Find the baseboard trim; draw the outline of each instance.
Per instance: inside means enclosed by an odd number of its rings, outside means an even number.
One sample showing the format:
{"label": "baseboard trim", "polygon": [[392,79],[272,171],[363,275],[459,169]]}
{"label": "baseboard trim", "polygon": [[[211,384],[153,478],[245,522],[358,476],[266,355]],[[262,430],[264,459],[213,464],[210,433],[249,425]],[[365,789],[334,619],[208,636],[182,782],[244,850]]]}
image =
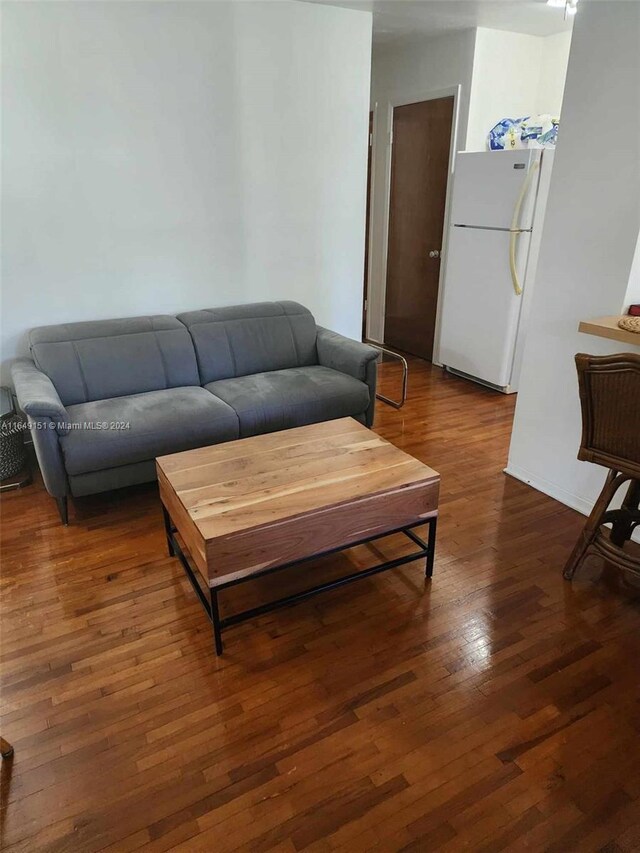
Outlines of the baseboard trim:
{"label": "baseboard trim", "polygon": [[558,485],[552,482],[538,476],[518,466],[508,465],[504,470],[505,473],[547,495],[552,498],[584,515],[589,515],[593,507],[593,503],[564,489]]}
{"label": "baseboard trim", "polygon": [[[507,474],[586,516],[590,514],[593,504],[585,499],[566,490],[556,484],[535,475],[517,466],[509,465],[503,471]],[[632,541],[640,543],[640,527],[633,532]]]}

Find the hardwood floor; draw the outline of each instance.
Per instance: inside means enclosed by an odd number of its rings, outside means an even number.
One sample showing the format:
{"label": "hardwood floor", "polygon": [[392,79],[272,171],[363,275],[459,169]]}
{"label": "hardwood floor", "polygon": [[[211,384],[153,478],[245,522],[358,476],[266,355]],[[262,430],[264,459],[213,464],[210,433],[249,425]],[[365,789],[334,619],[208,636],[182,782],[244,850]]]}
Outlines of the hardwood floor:
{"label": "hardwood floor", "polygon": [[[425,584],[422,564],[411,564],[226,631],[224,657],[213,654],[211,628],[176,559],[167,558],[155,485],[77,501],[69,528],[60,526],[55,505],[39,483],[2,497],[2,734],[16,746],[14,762],[2,762],[4,851],[261,851],[468,850],[640,851],[640,605],[637,592],[592,559],[571,584],[562,580],[562,566],[585,519],[503,473],[515,398],[495,394],[412,360],[408,404],[400,412],[379,404],[376,431],[442,473],[437,559],[433,582]],[[222,598],[227,609],[277,595],[320,575],[345,572],[345,560],[362,566],[403,552],[401,536],[282,575],[270,576]],[[385,394],[399,378],[391,364],[382,368]]]}

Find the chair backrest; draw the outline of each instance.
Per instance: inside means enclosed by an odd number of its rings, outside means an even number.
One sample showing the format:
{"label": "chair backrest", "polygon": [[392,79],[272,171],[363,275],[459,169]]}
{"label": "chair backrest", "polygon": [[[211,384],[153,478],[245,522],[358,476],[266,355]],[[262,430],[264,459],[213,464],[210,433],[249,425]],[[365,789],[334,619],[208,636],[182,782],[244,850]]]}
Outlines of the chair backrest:
{"label": "chair backrest", "polygon": [[618,470],[633,477],[640,477],[640,354],[623,353],[609,356],[576,355],[582,416],[582,439],[578,458]]}
{"label": "chair backrest", "polygon": [[229,378],[276,370],[317,364],[316,327],[314,318],[310,311],[296,302],[282,301],[241,305],[187,312],[177,316],[187,326],[194,342],[202,384]]}
{"label": "chair backrest", "polygon": [[55,325],[33,329],[29,336],[32,355],[37,366],[50,377],[64,405],[68,405],[181,386],[200,385],[194,348],[188,330],[174,317],[161,315]]}

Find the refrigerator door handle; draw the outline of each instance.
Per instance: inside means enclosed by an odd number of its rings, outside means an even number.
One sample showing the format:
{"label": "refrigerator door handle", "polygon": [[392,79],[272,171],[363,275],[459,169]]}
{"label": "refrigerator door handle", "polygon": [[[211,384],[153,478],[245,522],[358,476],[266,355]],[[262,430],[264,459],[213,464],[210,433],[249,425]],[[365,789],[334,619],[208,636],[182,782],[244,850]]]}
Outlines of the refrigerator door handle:
{"label": "refrigerator door handle", "polygon": [[516,261],[516,250],[518,237],[521,232],[517,231],[511,231],[510,235],[509,250],[509,263],[513,287],[517,296],[521,296],[523,292],[518,273]]}
{"label": "refrigerator door handle", "polygon": [[522,230],[518,228],[519,223],[521,208],[532,181],[534,173],[539,167],[539,160],[537,160],[530,169],[523,184],[515,206],[510,230],[509,255],[509,263],[513,287],[517,296],[522,296],[523,289],[519,278],[516,261],[516,250],[518,237]]}

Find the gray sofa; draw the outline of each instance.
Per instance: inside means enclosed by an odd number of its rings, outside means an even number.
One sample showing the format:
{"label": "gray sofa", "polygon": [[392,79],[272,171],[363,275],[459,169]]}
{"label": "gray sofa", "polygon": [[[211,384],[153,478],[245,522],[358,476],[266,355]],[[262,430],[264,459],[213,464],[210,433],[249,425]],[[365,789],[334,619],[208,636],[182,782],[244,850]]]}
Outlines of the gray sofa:
{"label": "gray sofa", "polygon": [[371,427],[374,415],[377,350],[317,326],[311,313],[298,303],[283,301],[188,312],[174,316],[150,316],[49,326],[33,329],[29,337],[32,359],[17,359],[11,370],[18,401],[30,422],[37,456],[47,490],[57,501],[63,523],[67,523],[67,499],[154,480],[155,456],[350,415]]}

